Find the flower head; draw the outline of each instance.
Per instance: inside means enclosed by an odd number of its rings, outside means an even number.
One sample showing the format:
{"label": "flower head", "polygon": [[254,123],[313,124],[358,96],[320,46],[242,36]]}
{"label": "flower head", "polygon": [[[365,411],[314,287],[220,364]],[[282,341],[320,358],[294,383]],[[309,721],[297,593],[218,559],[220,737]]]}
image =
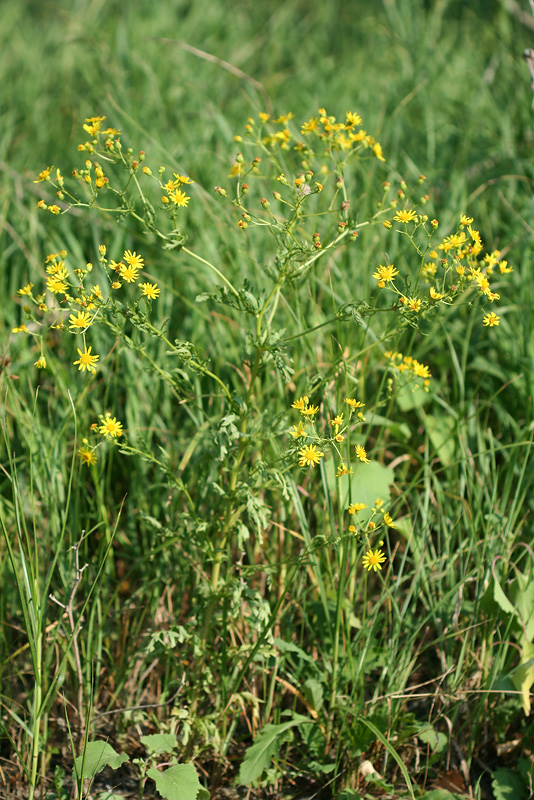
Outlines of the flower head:
{"label": "flower head", "polygon": [[90,348],[85,347],[83,352],[77,348],[77,351],[80,357],[78,361],[73,362],[74,365],[78,365],[78,369],[82,372],[86,370],[94,374],[96,371],[95,365],[98,360],[100,356],[96,354],[95,355],[91,355],[92,346],[88,347]]}
{"label": "flower head", "polygon": [[91,448],[86,445],[84,445],[78,449],[78,455],[83,464],[90,466],[96,463],[97,460],[92,448]]}
{"label": "flower head", "polygon": [[104,416],[100,415],[100,419],[101,423],[98,429],[101,434],[107,438],[117,438],[121,436],[123,432],[122,427],[122,423],[110,415],[108,411]]}
{"label": "flower head", "polygon": [[42,354],[36,362],[34,362],[34,366],[38,369],[46,369],[47,364],[46,359]]}
{"label": "flower head", "polygon": [[367,459],[367,454],[365,448],[361,445],[356,445],[355,449],[357,458],[362,462],[365,463],[370,463],[370,459],[368,457]]}
{"label": "flower head", "polygon": [[483,319],[483,325],[491,327],[499,325],[500,321],[500,317],[493,312],[489,312]]}
{"label": "flower head", "polygon": [[399,273],[392,263],[387,265],[379,265],[373,276],[378,282],[379,288],[383,288],[387,283],[392,282]]}
{"label": "flower head", "polygon": [[307,436],[307,433],[301,420],[298,425],[299,426],[293,425],[293,429],[289,431],[290,435],[295,439]]}
{"label": "flower head", "polygon": [[382,550],[378,549],[377,548],[374,552],[371,548],[365,555],[362,560],[363,565],[365,570],[366,569],[370,571],[372,568],[375,572],[382,569],[382,563],[386,561],[386,557]]}
{"label": "flower head", "polygon": [[309,466],[313,467],[317,464],[319,464],[324,455],[323,451],[319,451],[317,446],[312,444],[313,445],[307,445],[299,450],[299,466],[304,467]]}
{"label": "flower head", "polygon": [[70,315],[69,320],[70,330],[73,332],[78,332],[89,327],[93,321],[91,315],[87,312],[78,311],[76,316],[73,314]]}
{"label": "flower head", "polygon": [[417,220],[417,213],[412,210],[408,210],[399,210],[392,219],[406,224],[411,221]]}
{"label": "flower head", "polygon": [[144,268],[144,260],[142,256],[137,254],[136,251],[132,252],[126,249],[123,256],[123,260],[130,266],[138,270]]}
{"label": "flower head", "polygon": [[348,510],[349,515],[352,515],[368,507],[365,503],[353,503],[349,505]]}
{"label": "flower head", "polygon": [[157,284],[147,283],[139,283],[138,285],[141,290],[142,294],[150,299],[157,299],[159,294],[160,294],[160,290],[157,286]]}

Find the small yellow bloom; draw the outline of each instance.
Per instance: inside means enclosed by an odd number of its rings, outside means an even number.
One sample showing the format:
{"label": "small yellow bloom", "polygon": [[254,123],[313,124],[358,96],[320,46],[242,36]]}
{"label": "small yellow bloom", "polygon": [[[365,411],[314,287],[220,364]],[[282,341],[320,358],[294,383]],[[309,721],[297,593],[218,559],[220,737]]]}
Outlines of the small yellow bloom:
{"label": "small yellow bloom", "polygon": [[122,285],[120,282],[116,281],[115,281],[111,283],[111,288],[115,290],[120,289]]}
{"label": "small yellow bloom", "polygon": [[299,426],[293,425],[293,429],[289,431],[290,435],[295,439],[303,437],[307,435],[306,431],[301,420],[298,425]]}
{"label": "small yellow bloom", "polygon": [[23,288],[19,289],[17,293],[22,296],[27,296],[31,295],[31,291],[34,285],[33,283],[28,283],[28,284],[23,287]]}
{"label": "small yellow bloom", "polygon": [[43,370],[41,369],[46,369],[47,364],[46,359],[42,354],[36,362],[34,362],[34,367],[35,365],[37,369]]}
{"label": "small yellow bloom", "polygon": [[38,176],[33,182],[35,183],[44,181],[48,179],[51,173],[54,168],[53,166],[50,166],[41,171]]}
{"label": "small yellow bloom", "polygon": [[83,464],[90,466],[96,463],[97,460],[92,448],[85,445],[80,447],[78,451],[78,455]]}
{"label": "small yellow bloom", "polygon": [[348,510],[349,515],[352,515],[368,507],[365,503],[353,503],[349,505]]}
{"label": "small yellow bloom", "polygon": [[312,417],[319,412],[319,406],[315,406],[311,405],[313,406],[307,406],[306,408],[300,409],[300,413],[305,416],[310,417]]}
{"label": "small yellow bloom", "polygon": [[367,454],[365,448],[361,445],[356,445],[355,447],[356,455],[359,460],[364,463],[370,463],[370,459],[368,457],[367,459]]}
{"label": "small yellow bloom", "polygon": [[25,332],[23,333],[28,333],[29,331],[26,325],[25,324],[21,324],[20,326],[12,328],[12,333],[20,333]]}
{"label": "small yellow bloom", "polygon": [[187,207],[190,197],[180,190],[178,189],[169,194],[169,197],[173,204],[174,204],[178,207]]}
{"label": "small yellow bloom", "polygon": [[142,269],[144,266],[144,260],[142,256],[137,254],[136,251],[132,252],[126,249],[123,255],[123,260],[131,267],[138,270]]}
{"label": "small yellow bloom", "polygon": [[392,219],[406,224],[417,219],[417,214],[414,210],[410,210],[404,209],[406,210],[399,210]]}
{"label": "small yellow bloom", "polygon": [[122,265],[119,271],[120,276],[125,281],[129,283],[133,283],[138,279],[139,275],[139,268],[132,265],[127,265],[129,266]]}
{"label": "small yellow bloom", "polygon": [[483,319],[483,325],[491,327],[499,325],[500,321],[500,317],[493,312],[488,313]]}
{"label": "small yellow bloom", "polygon": [[430,296],[432,300],[436,300],[436,301],[441,299],[445,296],[444,295],[436,291],[435,287],[431,287],[430,290]]}
{"label": "small yellow bloom", "polygon": [[52,294],[56,294],[64,292],[67,290],[68,285],[65,280],[59,279],[55,276],[50,277],[46,282],[46,287]]}
{"label": "small yellow bloom", "polygon": [[392,263],[387,265],[379,265],[379,266],[373,276],[378,282],[379,287],[383,288],[385,284],[393,281],[395,277],[399,274],[399,272]]}
{"label": "small yellow bloom", "polygon": [[150,299],[157,299],[159,294],[160,294],[160,290],[157,286],[157,284],[147,283],[141,283],[137,285],[141,288],[142,294]]}
{"label": "small yellow bloom", "polygon": [[345,398],[345,402],[351,409],[351,411],[356,409],[365,407],[365,404],[352,398]]}
{"label": "small yellow bloom", "polygon": [[307,445],[299,450],[299,466],[304,467],[309,466],[314,467],[315,465],[320,463],[320,461],[324,456],[324,452],[318,450],[318,446],[311,444],[313,445]]}
{"label": "small yellow bloom", "polygon": [[91,355],[92,346],[88,347],[90,348],[84,347],[84,352],[77,348],[77,351],[80,357],[78,361],[73,362],[74,365],[79,365],[78,368],[82,372],[86,370],[94,374],[96,371],[95,365],[98,360],[100,356],[96,354],[95,355]]}
{"label": "small yellow bloom", "polygon": [[389,512],[384,513],[384,522],[387,526],[392,528],[396,528],[396,526]]}
{"label": "small yellow bloom", "polygon": [[86,312],[78,311],[77,316],[71,314],[69,318],[69,326],[71,331],[76,333],[80,331],[89,327],[92,323],[93,319],[90,314]]}
{"label": "small yellow bloom", "polygon": [[308,396],[302,396],[297,400],[292,403],[291,407],[296,409],[300,411],[304,410],[308,405],[309,404],[309,400]]}
{"label": "small yellow bloom", "polygon": [[348,468],[343,462],[337,469],[336,473],[336,477],[340,477],[345,475],[348,474],[352,474],[353,471],[352,468]]}
{"label": "small yellow bloom", "polygon": [[339,428],[343,423],[343,413],[336,415],[334,418],[329,421],[329,423],[332,427]]}
{"label": "small yellow bloom", "polygon": [[101,423],[98,429],[101,434],[108,438],[117,438],[121,436],[123,432],[123,427],[121,422],[117,421],[116,417],[111,417],[108,411],[104,416],[100,416]]}
{"label": "small yellow bloom", "polygon": [[382,563],[386,561],[386,557],[382,550],[378,549],[374,551],[371,548],[362,559],[363,567],[369,571],[373,569],[375,572],[382,569]]}

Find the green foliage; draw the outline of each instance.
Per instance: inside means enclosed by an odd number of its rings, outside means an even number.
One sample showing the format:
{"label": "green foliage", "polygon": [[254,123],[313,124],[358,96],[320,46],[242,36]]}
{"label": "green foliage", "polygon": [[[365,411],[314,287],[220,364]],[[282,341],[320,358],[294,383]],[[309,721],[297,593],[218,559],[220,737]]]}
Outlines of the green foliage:
{"label": "green foliage", "polygon": [[157,792],[167,800],[196,800],[201,787],[197,774],[193,765],[189,764],[178,764],[161,771],[154,768],[148,769],[147,775],[155,781]]}
{"label": "green foliage", "polygon": [[109,767],[114,770],[118,769],[124,762],[128,761],[128,755],[117,753],[109,743],[104,741],[95,741],[86,743],[83,754],[76,758],[75,764],[76,772],[84,779],[91,779],[106,767]]}

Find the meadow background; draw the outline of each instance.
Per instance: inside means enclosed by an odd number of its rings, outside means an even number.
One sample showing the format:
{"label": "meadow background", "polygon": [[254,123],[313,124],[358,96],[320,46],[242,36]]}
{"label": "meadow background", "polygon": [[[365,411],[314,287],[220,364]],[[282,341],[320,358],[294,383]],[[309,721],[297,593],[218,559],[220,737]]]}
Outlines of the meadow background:
{"label": "meadow background", "polygon": [[[4,437],[0,447],[0,797],[27,797],[32,780],[38,797],[61,798],[86,791],[99,798],[155,796],[155,782],[146,781],[146,735],[162,732],[174,737],[173,754],[180,764],[194,763],[205,797],[423,797],[532,798],[534,725],[528,699],[534,654],[532,405],[533,341],[532,89],[522,52],[534,44],[534,20],[527,3],[388,0],[381,2],[135,2],[75,1],[2,3],[0,170],[0,389]],[[252,255],[227,206],[222,216],[212,187],[226,185],[246,118],[265,110],[306,120],[322,106],[341,119],[347,109],[358,111],[387,154],[375,180],[412,183],[424,173],[430,208],[444,234],[454,231],[460,212],[472,214],[488,250],[499,249],[514,267],[501,290],[500,327],[485,329],[467,305],[452,306],[420,335],[405,331],[402,345],[433,370],[433,390],[423,404],[400,402],[369,436],[383,445],[378,467],[398,459],[392,496],[399,524],[386,543],[390,567],[365,579],[357,566],[339,594],[340,543],[301,555],[301,543],[336,526],[328,474],[308,480],[296,467],[278,495],[274,474],[265,472],[265,504],[249,508],[250,538],[224,554],[222,587],[212,596],[216,547],[209,538],[209,508],[217,503],[213,465],[231,441],[224,438],[203,376],[190,377],[190,392],[206,401],[185,414],[186,401],[143,367],[135,351],[108,365],[94,383],[84,380],[60,348],[44,373],[32,367],[39,353],[10,329],[25,320],[17,290],[40,273],[46,254],[65,248],[76,262],[98,261],[98,245],[143,252],[149,276],[163,289],[152,319],[169,322],[170,337],[202,344],[215,374],[231,376],[243,369],[242,338],[234,311],[195,299],[215,287],[212,274],[180,253],[162,251],[130,220],[119,225],[94,211],[56,217],[35,210],[44,188],[32,180],[46,165],[74,168],[85,117],[104,114],[134,148],[196,181],[187,215],[188,247],[223,267],[230,280],[254,279]],[[295,355],[295,373],[278,394],[267,389],[262,400],[281,436],[294,421],[288,406],[316,380],[318,402],[330,376],[329,365],[344,347],[363,347],[359,334],[326,327]],[[310,329],[327,321],[335,304],[368,294],[385,247],[378,233],[363,237],[356,261],[343,250],[333,269],[336,285],[316,279],[305,321]],[[73,444],[107,408],[123,422],[131,448],[153,453],[153,460],[110,447],[94,469],[77,463]],[[131,760],[99,774],[92,787],[73,776],[73,761],[90,739],[108,742]],[[83,624],[75,637],[50,594],[70,607]],[[176,40],[223,60],[244,74],[179,47]],[[79,541],[80,565],[89,565],[77,582],[72,545]],[[198,512],[194,525],[183,504],[184,491]],[[250,746],[261,737],[265,753],[251,760]],[[151,357],[164,363],[167,350],[156,341]],[[385,488],[370,484],[371,503]],[[172,758],[155,753],[149,766]]]}

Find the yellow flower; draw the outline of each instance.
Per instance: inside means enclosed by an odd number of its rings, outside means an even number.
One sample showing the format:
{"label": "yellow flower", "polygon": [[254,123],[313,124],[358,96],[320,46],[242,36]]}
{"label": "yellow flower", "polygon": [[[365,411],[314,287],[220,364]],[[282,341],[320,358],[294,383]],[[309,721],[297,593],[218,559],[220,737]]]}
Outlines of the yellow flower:
{"label": "yellow flower", "polygon": [[365,503],[353,503],[349,505],[348,510],[349,515],[352,515],[368,507]]}
{"label": "yellow flower", "polygon": [[88,328],[92,323],[93,319],[92,319],[90,314],[86,312],[78,311],[77,316],[71,314],[69,318],[69,322],[70,328],[72,332],[80,332],[80,330]]}
{"label": "yellow flower", "polygon": [[319,451],[316,445],[307,445],[299,450],[299,466],[304,467],[309,466],[313,467],[317,464],[319,464],[324,455],[323,451]]}
{"label": "yellow flower", "polygon": [[23,324],[19,326],[12,328],[12,333],[22,333],[20,332],[28,333],[29,331],[26,325],[24,324]]}
{"label": "yellow flower", "polygon": [[56,294],[66,291],[68,286],[65,280],[53,276],[46,280],[46,287],[51,293]]}
{"label": "yellow flower", "polygon": [[176,206],[181,207],[187,207],[190,197],[180,190],[178,189],[169,194],[170,199]]}
{"label": "yellow flower", "polygon": [[77,348],[77,351],[80,357],[78,361],[73,362],[74,365],[79,365],[78,368],[82,372],[86,370],[94,374],[96,371],[95,365],[98,360],[100,356],[96,354],[95,355],[91,355],[92,346],[88,348],[84,346],[84,352]]}
{"label": "yellow flower", "polygon": [[444,295],[436,291],[435,287],[431,287],[430,290],[430,296],[432,300],[438,300],[443,299]]}
{"label": "yellow flower", "polygon": [[493,312],[488,313],[483,319],[483,325],[491,327],[499,325],[500,321],[500,317]]}
{"label": "yellow flower", "polygon": [[382,145],[381,147],[380,143],[377,142],[373,145],[372,149],[374,154],[380,161],[385,162],[386,160],[383,154]]}
{"label": "yellow flower", "polygon": [[78,455],[83,464],[89,466],[95,464],[97,460],[92,449],[85,445],[80,447],[78,451]]}
{"label": "yellow flower", "polygon": [[348,129],[355,126],[360,126],[362,123],[362,118],[356,113],[347,110],[346,115],[346,128]]}
{"label": "yellow flower", "polygon": [[108,438],[117,438],[121,436],[123,432],[122,427],[122,423],[108,413],[110,412],[106,412],[105,416],[100,415],[100,419],[101,423],[98,429],[101,434]]}
{"label": "yellow flower", "polygon": [[50,166],[41,171],[38,176],[33,182],[35,183],[44,181],[48,179],[51,173],[54,168],[53,166]]}
{"label": "yellow flower", "polygon": [[345,398],[345,402],[351,409],[351,411],[356,409],[365,407],[365,404],[352,398]]}
{"label": "yellow flower", "polygon": [[421,300],[419,299],[413,298],[409,298],[407,303],[408,309],[408,310],[418,313],[421,307]]}
{"label": "yellow flower", "polygon": [[367,459],[367,454],[365,448],[361,445],[356,445],[355,447],[356,455],[359,460],[364,463],[370,463],[370,459],[368,457]]}
{"label": "yellow flower", "polygon": [[302,396],[297,400],[293,402],[291,407],[296,409],[300,411],[304,410],[308,405],[309,404],[309,400],[308,396]]}
{"label": "yellow flower", "polygon": [[174,177],[179,183],[184,184],[193,184],[194,182],[193,180],[186,176],[180,175],[176,173],[173,173]]}
{"label": "yellow flower", "polygon": [[382,569],[382,563],[386,561],[386,557],[382,550],[378,549],[374,551],[370,549],[363,558],[362,561],[364,569],[371,570],[372,568],[375,572]]}
{"label": "yellow flower", "polygon": [[396,528],[396,526],[389,512],[384,513],[384,522],[387,526],[392,528]]}
{"label": "yellow flower", "polygon": [[142,256],[137,254],[134,250],[133,254],[130,250],[125,250],[123,256],[123,260],[131,267],[138,270],[144,268],[144,260]]}
{"label": "yellow flower", "polygon": [[47,364],[46,359],[42,354],[39,358],[34,364],[38,369],[46,369]]}
{"label": "yellow flower", "polygon": [[392,263],[387,265],[379,265],[379,266],[373,276],[378,282],[379,287],[382,288],[384,287],[386,283],[392,282],[399,273]]}
{"label": "yellow flower", "polygon": [[474,220],[473,218],[468,216],[464,214],[461,214],[460,219],[460,226],[468,226],[472,224]]}
{"label": "yellow flower", "polygon": [[294,425],[292,430],[289,431],[290,435],[295,439],[306,436],[306,431],[301,420],[298,425],[299,426]]}
{"label": "yellow flower", "polygon": [[343,413],[337,415],[332,419],[328,422],[331,426],[336,428],[336,431],[343,423]]}
{"label": "yellow flower", "polygon": [[157,299],[158,295],[160,294],[160,290],[157,286],[157,284],[152,284],[147,282],[138,284],[141,289],[143,295],[151,299]]}
{"label": "yellow flower", "polygon": [[502,260],[499,264],[499,270],[501,274],[505,274],[509,273],[513,271],[513,267],[512,266],[508,266],[508,262],[506,260]]}
{"label": "yellow flower", "polygon": [[28,283],[28,284],[23,287],[23,288],[19,289],[17,293],[22,296],[28,295],[27,296],[31,295],[31,291],[34,285],[33,283]]}
{"label": "yellow flower", "polygon": [[300,413],[305,416],[312,417],[316,414],[317,414],[319,410],[319,406],[314,406],[312,405],[300,410]]}
{"label": "yellow flower", "polygon": [[337,469],[336,473],[336,477],[340,477],[345,475],[348,474],[352,474],[353,471],[352,468],[348,468],[343,462]]}
{"label": "yellow flower", "polygon": [[392,219],[406,224],[407,223],[413,221],[417,219],[417,213],[413,210],[408,210],[399,210]]}
{"label": "yellow flower", "polygon": [[138,279],[139,275],[139,268],[135,266],[131,265],[126,266],[122,265],[119,271],[120,276],[127,282],[130,283],[134,282]]}

